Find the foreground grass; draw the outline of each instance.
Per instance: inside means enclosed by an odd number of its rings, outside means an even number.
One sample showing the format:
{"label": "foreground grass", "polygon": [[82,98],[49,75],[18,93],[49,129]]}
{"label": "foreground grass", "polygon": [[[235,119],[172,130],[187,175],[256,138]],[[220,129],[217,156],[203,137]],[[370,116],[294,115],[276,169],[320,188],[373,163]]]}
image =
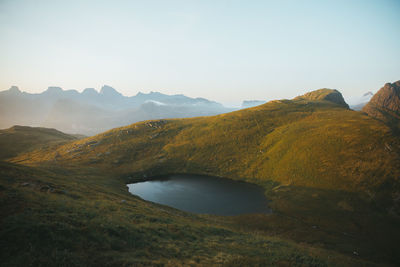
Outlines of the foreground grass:
{"label": "foreground grass", "polygon": [[[240,266],[247,265],[332,266],[375,265],[354,255],[346,256],[340,253],[314,247],[306,243],[298,244],[278,236],[266,235],[264,230],[253,227],[241,227],[240,217],[224,217],[190,214],[160,205],[149,203],[129,194],[122,180],[105,177],[92,171],[87,173],[82,171],[46,170],[1,163],[0,198],[1,207],[0,228],[1,262],[3,266],[89,266],[158,265],[162,266],[213,265]],[[253,217],[245,219],[249,224],[253,223]]]}

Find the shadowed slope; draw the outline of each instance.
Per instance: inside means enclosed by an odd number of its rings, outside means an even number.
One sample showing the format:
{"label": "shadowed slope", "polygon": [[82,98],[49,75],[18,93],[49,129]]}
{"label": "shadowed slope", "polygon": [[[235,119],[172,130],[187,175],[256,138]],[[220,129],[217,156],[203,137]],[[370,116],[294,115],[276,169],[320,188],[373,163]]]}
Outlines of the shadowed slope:
{"label": "shadowed slope", "polygon": [[38,127],[18,126],[14,126],[8,129],[0,130],[0,160],[16,156],[17,154],[28,151],[33,149],[52,144],[69,141],[78,139],[75,136],[66,134],[57,130],[53,129]]}

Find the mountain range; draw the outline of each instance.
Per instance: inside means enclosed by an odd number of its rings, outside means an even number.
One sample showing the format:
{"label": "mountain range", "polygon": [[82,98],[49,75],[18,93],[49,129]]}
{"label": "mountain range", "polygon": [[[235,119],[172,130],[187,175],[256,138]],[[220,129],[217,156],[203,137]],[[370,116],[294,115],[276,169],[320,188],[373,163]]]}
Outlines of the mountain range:
{"label": "mountain range", "polygon": [[113,88],[105,84],[98,93],[94,88],[87,88],[81,93],[75,90],[63,90],[59,87],[50,87],[45,91],[39,94],[31,94],[20,91],[15,85],[8,90],[0,92],[0,128],[6,128],[16,125],[37,126],[55,128],[65,132],[92,135],[113,128],[148,119],[179,118],[214,115],[234,110],[212,101],[202,98],[192,98],[182,95],[167,95],[157,92],[151,92],[147,94],[139,92],[136,96],[128,97],[124,96]]}

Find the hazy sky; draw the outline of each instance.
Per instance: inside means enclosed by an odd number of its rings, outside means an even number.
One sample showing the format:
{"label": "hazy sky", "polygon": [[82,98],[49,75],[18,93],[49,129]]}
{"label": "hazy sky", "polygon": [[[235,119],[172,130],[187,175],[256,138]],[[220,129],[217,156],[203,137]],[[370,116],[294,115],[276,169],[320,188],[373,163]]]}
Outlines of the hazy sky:
{"label": "hazy sky", "polygon": [[200,96],[226,103],[238,103],[245,99],[267,99],[290,98],[308,91],[324,87],[340,89],[345,96],[359,95],[371,90],[375,91],[385,83],[400,80],[400,0],[295,1],[207,0],[155,1],[151,0],[133,1],[40,1],[0,0],[0,91],[15,85],[28,92],[41,92],[49,86],[59,86],[65,89],[76,89],[80,91],[87,87],[99,88],[104,84],[111,85],[125,95],[134,95],[138,92],[158,91],[169,94],[181,93],[194,97]]}

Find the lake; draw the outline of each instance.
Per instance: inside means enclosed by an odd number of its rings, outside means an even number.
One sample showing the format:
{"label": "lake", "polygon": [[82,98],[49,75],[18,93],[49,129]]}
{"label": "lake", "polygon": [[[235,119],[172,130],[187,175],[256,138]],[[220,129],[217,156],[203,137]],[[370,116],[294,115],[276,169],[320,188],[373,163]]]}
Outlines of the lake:
{"label": "lake", "polygon": [[154,178],[148,181],[128,184],[129,192],[140,197],[145,200],[173,207],[188,212],[203,214],[226,215],[234,215],[254,213],[267,213],[271,212],[267,205],[267,200],[264,194],[264,189],[257,185],[240,181],[235,181],[230,179],[198,175],[186,175],[172,175],[158,179]]}

